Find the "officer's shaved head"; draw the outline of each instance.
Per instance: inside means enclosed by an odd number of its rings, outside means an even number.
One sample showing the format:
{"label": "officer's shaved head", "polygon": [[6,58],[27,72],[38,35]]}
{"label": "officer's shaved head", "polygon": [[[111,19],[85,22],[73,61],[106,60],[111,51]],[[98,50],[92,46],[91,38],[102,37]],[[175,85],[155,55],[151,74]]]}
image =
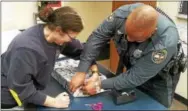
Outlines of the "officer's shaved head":
{"label": "officer's shaved head", "polygon": [[141,6],[133,10],[128,17],[126,23],[125,22],[126,31],[128,35],[128,41],[133,42],[141,42],[146,40],[147,39],[155,32],[157,25],[158,12],[152,7],[148,5],[145,5]]}

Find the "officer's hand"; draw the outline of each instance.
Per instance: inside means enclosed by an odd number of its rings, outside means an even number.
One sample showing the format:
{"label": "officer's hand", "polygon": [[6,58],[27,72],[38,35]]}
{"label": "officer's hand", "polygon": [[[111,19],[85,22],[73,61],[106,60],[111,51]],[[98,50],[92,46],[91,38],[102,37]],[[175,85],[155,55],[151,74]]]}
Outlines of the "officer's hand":
{"label": "officer's hand", "polygon": [[69,85],[69,88],[71,92],[75,92],[77,88],[78,88],[83,85],[85,80],[85,75],[87,74],[80,72],[76,72],[74,76],[73,76],[71,81]]}
{"label": "officer's hand", "polygon": [[85,95],[86,94],[91,95],[95,95],[97,92],[95,85],[95,82],[93,81],[89,81],[91,82],[87,82],[84,86],[83,88],[82,86],[82,89]]}
{"label": "officer's hand", "polygon": [[56,95],[55,102],[55,107],[58,108],[67,108],[68,107],[70,103],[70,99],[68,94],[66,92],[62,92],[64,93],[60,93],[57,97]]}
{"label": "officer's hand", "polygon": [[87,79],[85,84],[89,83],[90,82],[94,82],[99,81],[100,78],[99,77],[98,73],[93,73],[91,77],[88,79]]}
{"label": "officer's hand", "polygon": [[97,90],[100,90],[100,84],[101,82],[98,74],[96,73],[94,73],[91,78],[90,77],[84,85],[82,89],[85,94],[93,95],[97,93]]}

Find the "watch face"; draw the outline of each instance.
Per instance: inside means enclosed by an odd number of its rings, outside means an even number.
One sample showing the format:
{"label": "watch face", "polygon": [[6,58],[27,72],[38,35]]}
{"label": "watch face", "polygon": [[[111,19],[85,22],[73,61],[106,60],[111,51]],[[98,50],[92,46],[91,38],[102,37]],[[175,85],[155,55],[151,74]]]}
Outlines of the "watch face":
{"label": "watch face", "polygon": [[92,74],[96,73],[100,73],[97,71],[92,71]]}

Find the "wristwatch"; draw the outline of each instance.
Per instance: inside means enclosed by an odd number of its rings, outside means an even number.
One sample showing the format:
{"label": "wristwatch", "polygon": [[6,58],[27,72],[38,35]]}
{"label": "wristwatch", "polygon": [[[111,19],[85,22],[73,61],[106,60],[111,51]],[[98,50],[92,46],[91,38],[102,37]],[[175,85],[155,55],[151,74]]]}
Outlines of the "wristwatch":
{"label": "wristwatch", "polygon": [[99,71],[94,70],[90,71],[93,73],[91,74],[97,73],[99,76]]}

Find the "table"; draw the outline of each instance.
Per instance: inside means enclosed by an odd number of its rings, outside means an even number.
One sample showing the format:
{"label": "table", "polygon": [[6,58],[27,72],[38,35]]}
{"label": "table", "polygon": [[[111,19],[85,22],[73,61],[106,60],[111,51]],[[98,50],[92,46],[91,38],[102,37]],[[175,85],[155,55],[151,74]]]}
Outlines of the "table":
{"label": "table", "polygon": [[[113,101],[112,94],[110,91],[102,93],[101,94],[89,97],[82,97],[78,98],[70,97],[71,98],[71,102],[68,109],[59,109],[62,110],[92,110],[91,107],[84,105],[87,104],[91,104],[101,102],[103,103],[103,110],[152,110],[167,110],[167,108],[152,98],[146,94],[137,89],[135,89],[136,95],[137,95],[137,99],[134,101],[126,104],[120,105],[115,105]],[[65,91],[65,90],[55,79],[51,78],[51,80],[49,84],[47,85],[48,87],[44,90],[43,91],[53,97],[57,96],[60,93]],[[113,77],[114,75],[114,74],[102,66],[103,65],[98,64],[99,73],[100,72],[103,74],[108,78]],[[52,110],[56,109],[57,110],[56,108],[49,108],[42,106],[37,106],[37,110]],[[61,60],[65,60],[65,58],[63,59],[59,59]]]}
{"label": "table", "polygon": [[[133,101],[133,102],[121,105],[116,105],[114,104],[112,99],[111,92],[105,92],[98,95],[93,96],[91,97],[79,98],[75,98],[71,97],[71,102],[69,108],[63,110],[92,110],[89,106],[85,106],[85,104],[90,104],[100,102],[104,103],[103,104],[103,110],[150,110],[148,109],[157,110],[167,110],[167,108],[152,98],[146,94],[142,92],[141,91],[136,89],[135,91],[137,96],[137,100]],[[51,81],[48,86],[44,91],[45,92],[51,96],[55,97],[57,95],[60,93],[65,91],[62,87],[57,81],[52,78]],[[37,110],[43,111],[41,110],[53,110],[56,108],[49,108],[41,106],[39,106],[38,105]]]}

